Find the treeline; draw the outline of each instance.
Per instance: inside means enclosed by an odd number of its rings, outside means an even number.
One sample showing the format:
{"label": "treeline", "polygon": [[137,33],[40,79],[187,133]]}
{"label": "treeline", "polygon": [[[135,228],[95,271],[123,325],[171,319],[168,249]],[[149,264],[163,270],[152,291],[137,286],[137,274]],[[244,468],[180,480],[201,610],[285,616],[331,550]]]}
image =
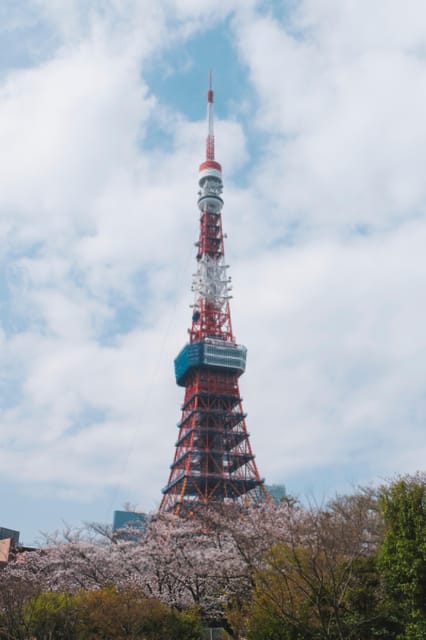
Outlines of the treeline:
{"label": "treeline", "polygon": [[303,505],[290,497],[277,504],[244,509],[233,507],[205,512],[198,518],[181,519],[168,515],[154,515],[142,539],[139,533],[128,531],[116,536],[98,526],[54,538],[42,549],[17,558],[0,573],[0,638],[11,640],[84,640],[135,639],[182,640],[200,638],[202,626],[222,626],[232,638],[252,640],[403,640],[426,640],[426,475],[418,474],[397,479],[379,488],[358,490],[351,495],[337,497],[325,505]]}
{"label": "treeline", "polygon": [[82,589],[76,593],[44,591],[28,594],[22,599],[22,583],[15,583],[15,593],[8,592],[9,601],[4,610],[0,633],[0,638],[10,640],[84,640],[109,639],[184,640],[199,640],[201,636],[201,621],[199,612],[190,610],[181,612],[171,608],[154,598],[149,598],[137,587],[130,587],[119,590],[113,586],[87,590]]}

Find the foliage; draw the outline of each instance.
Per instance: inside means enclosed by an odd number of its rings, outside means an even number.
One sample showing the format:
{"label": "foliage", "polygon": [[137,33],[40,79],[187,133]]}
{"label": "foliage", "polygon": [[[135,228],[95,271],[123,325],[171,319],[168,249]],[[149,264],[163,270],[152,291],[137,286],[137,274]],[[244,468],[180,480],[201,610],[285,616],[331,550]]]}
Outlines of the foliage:
{"label": "foliage", "polygon": [[0,640],[26,640],[29,634],[27,622],[29,617],[25,614],[25,604],[38,590],[36,582],[32,575],[15,575],[14,572],[9,573],[6,569],[0,572]]}
{"label": "foliage", "polygon": [[360,557],[354,562],[350,589],[348,591],[345,603],[345,612],[344,616],[346,628],[348,629],[349,637],[353,637],[357,640],[372,640],[376,638],[382,640],[395,639],[398,631],[398,622],[396,617],[386,601],[383,591],[381,577],[377,564],[377,556],[375,554],[365,557]]}
{"label": "foliage", "polygon": [[426,637],[426,479],[424,475],[401,477],[389,486],[382,488],[380,497],[385,526],[385,532],[379,555],[379,563],[389,604],[397,614],[401,627],[401,638],[408,640],[416,640]]}
{"label": "foliage", "polygon": [[82,591],[76,596],[75,600],[80,616],[79,640],[103,640],[111,637],[117,640],[134,639],[142,638],[146,640],[198,640],[200,633],[200,620],[193,612],[181,613],[168,607],[154,598],[147,598],[140,589],[129,589],[120,592],[113,587],[106,587],[105,589],[86,592]]}
{"label": "foliage", "polygon": [[76,630],[79,613],[77,608],[74,602],[74,598],[67,593],[40,592],[28,600],[25,604],[23,609],[26,626],[29,630],[32,636],[38,639],[49,640],[73,640],[76,636]]}
{"label": "foliage", "polygon": [[195,639],[201,636],[200,619],[205,626],[223,626],[235,639],[264,640],[374,640],[417,640],[426,638],[426,485],[424,475],[398,479],[379,490],[360,490],[350,496],[339,496],[325,505],[304,505],[288,496],[278,503],[247,508],[234,506],[208,510],[187,520],[163,513],[152,517],[144,534],[114,537],[109,530],[96,526],[84,531],[67,531],[62,538],[53,537],[42,550],[22,555],[0,572],[0,640],[54,639],[97,640],[129,638],[159,639],[164,638]]}
{"label": "foliage", "polygon": [[[361,579],[360,569],[376,551],[380,527],[375,495],[371,492],[362,492],[355,496],[338,498],[323,509],[313,508],[305,511],[300,515],[297,528],[293,528],[287,542],[276,545],[266,554],[263,565],[255,574],[256,584],[249,620],[249,640],[257,640],[263,637],[289,640],[327,638],[344,640],[374,636],[362,634],[362,628],[372,630],[372,619],[376,616],[373,605],[362,608],[363,592],[367,587]],[[358,600],[355,594],[358,590]]]}
{"label": "foliage", "polygon": [[41,592],[29,597],[21,607],[21,613],[18,624],[8,628],[4,626],[0,632],[0,638],[19,640],[25,640],[30,637],[36,640],[160,640],[199,640],[201,632],[201,623],[199,614],[194,610],[179,612],[153,598],[147,598],[140,589],[128,589],[120,592],[114,587],[110,586],[95,590],[82,590],[75,594],[48,592]]}

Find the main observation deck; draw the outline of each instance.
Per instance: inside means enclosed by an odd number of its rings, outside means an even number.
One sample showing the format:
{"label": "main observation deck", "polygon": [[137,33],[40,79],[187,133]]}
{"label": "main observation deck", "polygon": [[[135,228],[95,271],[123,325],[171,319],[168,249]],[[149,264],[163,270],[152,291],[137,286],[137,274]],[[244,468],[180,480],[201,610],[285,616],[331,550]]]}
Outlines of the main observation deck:
{"label": "main observation deck", "polygon": [[219,369],[240,375],[245,371],[246,364],[247,350],[244,346],[212,338],[204,338],[203,340],[187,344],[180,352],[174,361],[176,381],[179,386],[184,386],[188,375],[192,370],[202,368],[210,368]]}

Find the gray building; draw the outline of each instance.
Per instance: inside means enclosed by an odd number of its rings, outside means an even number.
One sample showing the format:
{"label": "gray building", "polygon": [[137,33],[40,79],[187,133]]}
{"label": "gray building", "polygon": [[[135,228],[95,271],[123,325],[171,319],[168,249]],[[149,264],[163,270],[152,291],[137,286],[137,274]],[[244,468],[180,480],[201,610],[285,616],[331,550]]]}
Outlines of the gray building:
{"label": "gray building", "polygon": [[19,543],[19,531],[18,531],[3,527],[0,527],[0,567],[5,566],[9,561],[14,554]]}
{"label": "gray building", "polygon": [[146,514],[140,512],[116,510],[113,517],[113,533],[127,539],[136,540],[140,538],[146,530],[147,522]]}
{"label": "gray building", "polygon": [[20,532],[18,531],[3,527],[0,527],[0,540],[9,539],[11,539],[15,545],[19,545],[19,540]]}

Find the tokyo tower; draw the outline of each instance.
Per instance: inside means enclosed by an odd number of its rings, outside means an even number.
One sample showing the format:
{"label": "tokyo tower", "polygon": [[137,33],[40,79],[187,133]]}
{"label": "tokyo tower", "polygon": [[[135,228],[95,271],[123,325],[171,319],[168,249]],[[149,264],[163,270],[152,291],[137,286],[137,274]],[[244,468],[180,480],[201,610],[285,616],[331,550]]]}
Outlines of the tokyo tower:
{"label": "tokyo tower", "polygon": [[208,132],[206,144],[206,158],[199,167],[199,180],[198,205],[200,212],[199,238],[197,242],[197,266],[192,289],[195,294],[189,340],[175,359],[176,384],[185,388],[185,392],[174,457],[167,485],[164,489],[160,510],[183,515],[213,504],[234,503],[248,504],[270,500],[260,476],[252,452],[239,390],[238,379],[245,370],[247,348],[236,343],[231,326],[230,303],[231,279],[228,275],[224,255],[224,235],[222,229],[222,169],[216,159],[213,122],[213,94],[211,76],[207,97],[208,119]]}

